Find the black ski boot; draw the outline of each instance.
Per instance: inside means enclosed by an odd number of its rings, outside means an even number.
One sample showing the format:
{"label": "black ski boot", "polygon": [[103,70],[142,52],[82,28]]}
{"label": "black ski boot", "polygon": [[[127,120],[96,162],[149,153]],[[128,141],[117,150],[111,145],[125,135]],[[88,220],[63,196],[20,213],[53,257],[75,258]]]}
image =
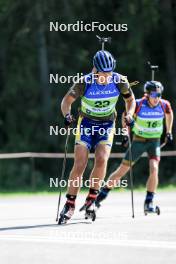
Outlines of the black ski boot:
{"label": "black ski boot", "polygon": [[72,216],[74,213],[75,207],[74,205],[69,203],[70,202],[66,202],[63,209],[60,214],[60,217],[58,223],[59,225],[64,224],[66,224],[68,220],[70,220]]}
{"label": "black ski boot", "polygon": [[111,189],[107,188],[109,187],[104,187],[102,188],[101,188],[100,192],[97,197],[95,201],[95,205],[98,210],[101,206],[101,202],[107,198],[108,194]]}
{"label": "black ski boot", "polygon": [[72,216],[74,214],[75,206],[76,195],[72,195],[68,194],[66,196],[67,200],[62,211],[61,210],[60,217],[58,222],[59,226],[60,224],[64,224],[67,223],[67,222]]}
{"label": "black ski boot", "polygon": [[86,199],[85,203],[80,209],[80,211],[85,211],[85,219],[92,219],[90,220],[95,221],[96,217],[95,198],[96,199],[98,191],[99,190],[90,189],[89,193]]}
{"label": "black ski boot", "polygon": [[84,205],[80,208],[80,211],[85,211],[85,219],[92,219],[90,220],[95,221],[96,217],[96,211],[95,204],[95,200],[88,200],[90,201],[86,201]]}

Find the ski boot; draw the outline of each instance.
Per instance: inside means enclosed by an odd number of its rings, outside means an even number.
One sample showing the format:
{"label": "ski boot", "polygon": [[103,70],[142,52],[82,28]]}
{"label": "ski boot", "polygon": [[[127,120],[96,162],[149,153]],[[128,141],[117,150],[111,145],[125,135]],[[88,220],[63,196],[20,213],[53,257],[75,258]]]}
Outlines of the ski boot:
{"label": "ski boot", "polygon": [[96,197],[97,199],[98,190],[93,190],[95,189],[90,188],[89,193],[86,199],[85,203],[80,209],[80,211],[85,211],[85,219],[92,219],[90,220],[95,221],[96,217],[96,212],[95,203]]}
{"label": "ski boot", "polygon": [[95,202],[95,200],[93,200],[89,199],[91,200],[86,200],[85,204],[80,208],[80,211],[85,211],[85,218],[86,220],[88,219],[92,219],[90,220],[95,221],[96,217]]}
{"label": "ski boot", "polygon": [[160,210],[159,206],[154,207],[153,202],[154,201],[146,202],[145,200],[144,205],[144,213],[146,216],[149,212],[149,214],[152,213],[157,213],[155,214],[160,215]]}
{"label": "ski boot", "polygon": [[75,206],[74,204],[70,204],[69,202],[65,202],[67,203],[65,204],[63,209],[60,214],[60,217],[58,223],[59,225],[64,224],[68,223],[67,222],[72,216],[74,214]]}
{"label": "ski boot", "polygon": [[101,202],[105,199],[106,199],[107,196],[110,190],[109,188],[105,187],[103,188],[101,188],[100,192],[97,197],[95,201],[96,210],[97,208],[98,210],[101,206]]}

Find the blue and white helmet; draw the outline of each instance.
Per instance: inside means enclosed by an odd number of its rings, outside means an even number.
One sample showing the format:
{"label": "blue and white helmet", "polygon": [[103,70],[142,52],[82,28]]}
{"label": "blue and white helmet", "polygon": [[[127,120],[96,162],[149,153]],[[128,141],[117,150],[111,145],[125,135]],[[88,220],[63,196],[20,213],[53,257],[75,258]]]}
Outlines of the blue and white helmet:
{"label": "blue and white helmet", "polygon": [[96,68],[98,72],[110,72],[114,70],[116,65],[116,62],[114,58],[110,52],[103,50],[99,50],[101,51],[98,51],[95,55],[93,59],[93,64],[95,68]]}
{"label": "blue and white helmet", "polygon": [[150,93],[152,91],[157,91],[158,87],[161,91],[161,94],[164,90],[164,88],[162,84],[160,83],[162,82],[156,81],[147,81],[144,85],[144,92],[146,93]]}

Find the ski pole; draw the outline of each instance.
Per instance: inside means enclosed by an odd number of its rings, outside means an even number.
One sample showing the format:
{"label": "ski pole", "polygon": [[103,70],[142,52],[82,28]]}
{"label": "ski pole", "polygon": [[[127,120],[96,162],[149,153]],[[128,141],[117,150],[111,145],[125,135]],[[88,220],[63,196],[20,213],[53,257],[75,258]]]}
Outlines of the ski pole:
{"label": "ski pole", "polygon": [[150,61],[147,62],[151,70],[151,80],[154,81],[155,79],[155,71],[160,67],[157,65],[152,65]]}
{"label": "ski pole", "polygon": [[133,192],[134,194],[133,187],[133,175],[132,160],[132,154],[131,147],[132,143],[131,145],[130,129],[129,130],[128,136],[129,144],[129,154],[130,170],[130,181],[131,197],[132,213],[132,218],[136,217],[134,215],[134,197]]}
{"label": "ski pole", "polygon": [[[66,139],[65,143],[65,147],[64,158],[62,166],[61,180],[59,181],[62,181],[64,177],[66,165],[67,153],[68,144],[69,136],[69,132],[68,132],[69,130],[67,129]],[[62,191],[60,185],[59,186],[59,193],[58,204],[57,211],[56,222],[58,222],[59,212],[61,199]]]}
{"label": "ski pole", "polygon": [[166,144],[166,142],[163,142],[160,147],[161,150]]}
{"label": "ski pole", "polygon": [[111,37],[101,37],[97,35],[96,36],[101,44],[102,44],[102,50],[104,50],[105,45],[106,41],[107,43],[111,43]]}

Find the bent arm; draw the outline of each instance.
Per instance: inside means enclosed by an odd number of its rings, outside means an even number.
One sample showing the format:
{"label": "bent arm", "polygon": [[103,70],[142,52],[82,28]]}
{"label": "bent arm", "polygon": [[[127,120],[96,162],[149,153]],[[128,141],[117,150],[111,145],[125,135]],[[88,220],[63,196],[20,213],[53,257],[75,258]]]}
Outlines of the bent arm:
{"label": "bent arm", "polygon": [[77,99],[72,96],[68,94],[66,94],[63,99],[61,103],[61,110],[64,117],[65,117],[65,115],[71,112],[71,107],[72,103]]}
{"label": "bent arm", "polygon": [[135,111],[136,104],[135,99],[135,97],[128,81],[127,77],[122,75],[120,77],[120,81],[119,85],[121,93],[125,102],[126,115],[127,114],[133,116]]}
{"label": "bent arm", "polygon": [[136,105],[136,103],[135,98],[133,93],[129,96],[131,97],[125,98],[124,97],[125,103],[126,113],[131,115],[132,116],[133,116],[135,111]]}
{"label": "bent arm", "polygon": [[83,79],[81,78],[78,83],[76,83],[72,86],[64,97],[61,103],[61,110],[64,117],[65,117],[65,115],[71,112],[71,106],[75,100],[83,94],[84,86]]}
{"label": "bent arm", "polygon": [[172,133],[173,119],[173,112],[171,109],[170,113],[166,113],[165,115],[166,125],[166,133]]}

